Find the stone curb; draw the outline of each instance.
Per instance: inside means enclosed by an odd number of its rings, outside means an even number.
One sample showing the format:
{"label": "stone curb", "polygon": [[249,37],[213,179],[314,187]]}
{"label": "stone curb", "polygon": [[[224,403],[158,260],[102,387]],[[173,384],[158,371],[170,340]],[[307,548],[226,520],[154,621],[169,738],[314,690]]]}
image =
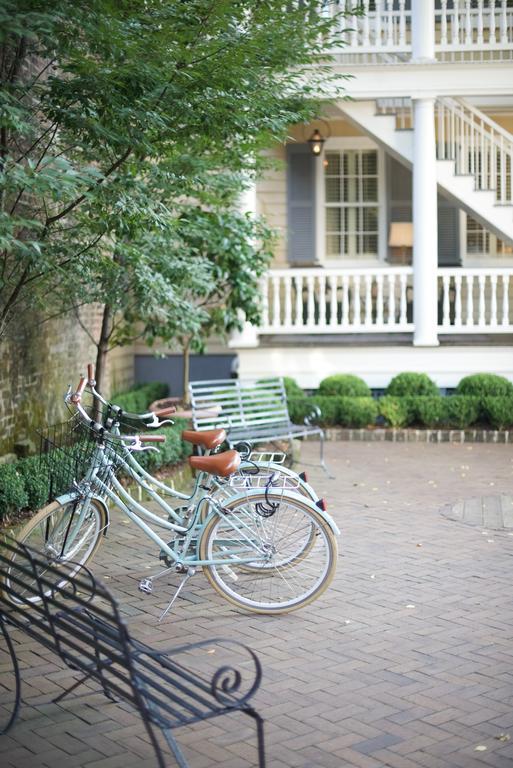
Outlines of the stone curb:
{"label": "stone curb", "polygon": [[397,442],[419,442],[440,443],[444,442],[463,443],[497,443],[502,444],[513,443],[513,432],[507,431],[475,429],[463,430],[408,429],[374,429],[362,428],[358,429],[340,428],[329,428],[325,430],[326,439],[332,441]]}

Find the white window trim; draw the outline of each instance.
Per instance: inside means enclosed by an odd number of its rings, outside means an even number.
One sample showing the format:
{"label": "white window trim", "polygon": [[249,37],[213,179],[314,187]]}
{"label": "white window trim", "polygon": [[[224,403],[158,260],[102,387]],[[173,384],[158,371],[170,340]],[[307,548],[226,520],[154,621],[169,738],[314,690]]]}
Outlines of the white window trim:
{"label": "white window trim", "polygon": [[459,223],[460,227],[460,259],[462,267],[473,268],[482,268],[513,267],[513,256],[501,256],[496,254],[496,243],[497,239],[496,235],[489,230],[490,238],[490,254],[476,254],[468,253],[466,248],[467,240],[467,216],[466,212],[460,209]]}
{"label": "white window trim", "polygon": [[387,254],[386,188],[386,167],[384,150],[369,138],[363,136],[359,137],[331,137],[326,140],[324,146],[324,152],[332,150],[357,149],[372,149],[377,150],[378,167],[378,257],[373,259],[326,259],[326,238],[325,193],[323,156],[317,161],[316,168],[316,262],[327,267],[373,267],[381,265],[386,262]]}

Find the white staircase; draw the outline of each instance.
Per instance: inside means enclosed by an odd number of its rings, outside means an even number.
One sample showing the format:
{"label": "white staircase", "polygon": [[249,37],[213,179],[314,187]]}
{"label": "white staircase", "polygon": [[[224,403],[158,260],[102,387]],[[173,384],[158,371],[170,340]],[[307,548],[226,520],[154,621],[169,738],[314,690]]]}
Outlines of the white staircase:
{"label": "white staircase", "polygon": [[[459,206],[504,241],[513,242],[513,190],[512,177],[513,155],[513,137],[479,110],[460,99],[445,97],[437,99],[435,113],[437,144],[437,180],[440,191],[446,196],[456,201]],[[339,103],[339,108],[356,125],[399,161],[411,169],[413,157],[413,119],[410,99],[385,99],[378,101],[351,101]]]}

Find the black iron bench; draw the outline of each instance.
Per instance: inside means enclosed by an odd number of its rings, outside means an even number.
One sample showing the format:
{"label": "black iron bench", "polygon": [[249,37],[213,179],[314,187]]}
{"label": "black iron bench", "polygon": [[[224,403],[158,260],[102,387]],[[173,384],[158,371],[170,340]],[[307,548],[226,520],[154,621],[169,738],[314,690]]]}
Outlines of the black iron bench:
{"label": "black iron bench", "polygon": [[315,405],[303,425],[295,424],[290,419],[283,377],[252,380],[229,379],[193,382],[189,384],[194,429],[198,431],[221,427],[226,430],[230,447],[245,441],[255,444],[284,440],[291,441],[295,437],[318,436],[320,441],[320,465],[327,471],[324,460],[324,433],[322,429],[311,422],[320,416],[319,410]]}
{"label": "black iron bench", "polygon": [[[46,558],[8,537],[0,548],[0,629],[10,655],[14,677],[12,709],[0,734],[8,731],[15,722],[20,705],[20,673],[11,629],[19,629],[61,658],[69,668],[78,673],[79,678],[53,701],[59,702],[86,681],[98,683],[108,699],[129,703],[140,713],[161,768],[166,768],[165,757],[155,729],[161,731],[180,768],[189,768],[185,758],[173,735],[174,729],[238,710],[251,717],[257,726],[258,768],[265,768],[263,720],[248,702],[260,685],[261,671],[259,660],[252,650],[233,641],[218,639],[177,647],[170,651],[158,651],[130,637],[116,601],[103,584],[95,579],[87,569],[70,564],[54,566]],[[242,655],[242,663],[235,668],[233,661],[234,654]],[[218,666],[224,654],[231,654],[228,663]]]}

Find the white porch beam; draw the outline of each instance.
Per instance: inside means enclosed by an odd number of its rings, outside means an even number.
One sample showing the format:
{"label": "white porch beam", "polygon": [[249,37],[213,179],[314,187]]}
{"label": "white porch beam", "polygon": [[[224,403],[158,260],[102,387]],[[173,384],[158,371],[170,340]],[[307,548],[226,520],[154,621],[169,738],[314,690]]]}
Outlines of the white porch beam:
{"label": "white porch beam", "polygon": [[377,64],[355,65],[341,61],[332,65],[333,71],[345,75],[350,75],[351,79],[341,83],[353,99],[365,99],[413,97],[451,96],[458,95],[464,98],[485,94],[489,97],[498,96],[511,96],[511,84],[513,80],[513,62],[489,62],[476,64],[469,62],[402,62],[395,64]]}

